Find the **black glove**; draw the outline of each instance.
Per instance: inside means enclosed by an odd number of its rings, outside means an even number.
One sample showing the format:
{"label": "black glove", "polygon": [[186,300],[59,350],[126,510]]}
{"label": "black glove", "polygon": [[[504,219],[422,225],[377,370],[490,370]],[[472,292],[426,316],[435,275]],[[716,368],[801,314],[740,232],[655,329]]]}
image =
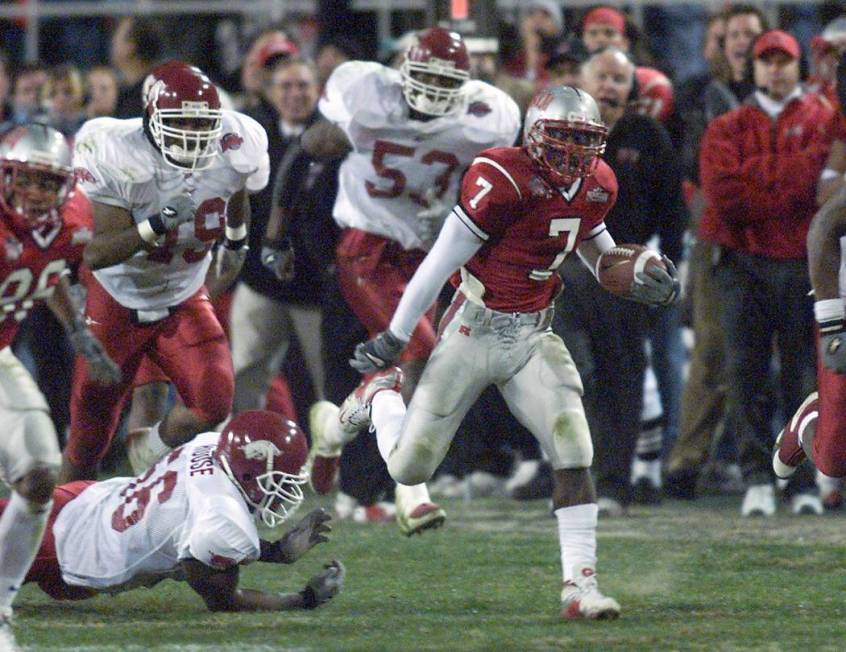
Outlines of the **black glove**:
{"label": "black glove", "polygon": [[94,336],[88,328],[83,325],[75,325],[68,333],[68,337],[75,352],[83,356],[87,361],[91,378],[100,384],[111,385],[121,381],[121,371],[117,364],[109,357],[100,341]]}
{"label": "black glove", "polygon": [[195,208],[193,200],[186,195],[178,195],[166,201],[159,214],[151,217],[148,219],[151,228],[158,235],[162,235],[169,231],[176,229],[180,225],[187,222],[193,221],[195,213]]}
{"label": "black glove", "polygon": [[629,297],[638,302],[650,305],[665,306],[673,305],[681,299],[680,284],[677,270],[673,262],[667,256],[662,256],[662,260],[666,266],[666,271],[658,267],[651,267],[649,272],[641,272],[632,284]]}
{"label": "black glove", "polygon": [[274,274],[277,279],[281,281],[290,281],[294,276],[295,270],[294,265],[295,259],[294,252],[289,239],[285,238],[278,241],[272,241],[266,240],[262,246],[261,255],[262,264],[270,271]]}
{"label": "black glove", "polygon": [[328,601],[340,592],[345,577],[346,569],[340,561],[335,560],[325,565],[323,571],[309,580],[304,589],[300,593],[303,599],[303,609],[313,609]]}
{"label": "black glove", "polygon": [[386,330],[370,340],[357,345],[353,357],[350,361],[350,365],[362,374],[366,374],[375,371],[381,370],[394,364],[399,358],[407,343],[400,340],[390,330]]}
{"label": "black glove", "polygon": [[323,508],[313,510],[308,514],[278,542],[279,556],[279,563],[292,563],[296,561],[317,544],[328,541],[328,537],[324,535],[332,530],[327,523],[332,518]]}
{"label": "black glove", "polygon": [[844,333],[844,321],[841,319],[835,319],[819,324],[820,328],[819,351],[823,366],[839,374],[846,374],[846,333]]}

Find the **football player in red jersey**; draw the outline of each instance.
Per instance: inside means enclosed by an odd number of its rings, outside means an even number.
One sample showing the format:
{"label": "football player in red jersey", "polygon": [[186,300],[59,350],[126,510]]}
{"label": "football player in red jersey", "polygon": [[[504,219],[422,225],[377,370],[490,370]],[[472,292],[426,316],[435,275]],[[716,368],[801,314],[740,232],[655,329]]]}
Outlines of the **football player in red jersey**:
{"label": "football player in red jersey", "polygon": [[113,382],[119,378],[119,371],[86,327],[69,294],[65,276],[80,263],[84,247],[91,238],[92,220],[90,204],[83,193],[75,189],[70,151],[62,135],[48,126],[33,124],[12,129],[0,143],[0,333],[0,415],[4,424],[4,435],[0,439],[0,475],[13,491],[0,523],[0,649],[16,649],[10,626],[12,601],[37,551],[50,508],[57,467],[60,459],[57,437],[46,401],[34,381],[10,348],[21,321],[37,301],[44,300],[65,326],[75,350],[85,356],[98,382]]}
{"label": "football player in red jersey", "polygon": [[[308,451],[305,436],[294,423],[268,411],[246,411],[234,418],[222,432],[202,433],[136,478],[114,478],[101,482],[79,481],[57,487],[45,537],[25,581],[36,582],[49,595],[58,600],[88,598],[99,592],[115,593],[143,586],[150,587],[167,578],[187,581],[212,611],[237,611],[311,609],[325,603],[341,590],[346,570],[339,561],[331,561],[297,593],[272,593],[238,588],[240,566],[256,561],[291,565],[317,544],[327,541],[329,515],[315,508],[287,533],[281,529],[303,501],[302,486],[309,480],[304,468]],[[6,501],[0,500],[0,512],[8,508]]]}
{"label": "football player in red jersey", "polygon": [[[340,408],[339,419],[348,437],[372,422],[376,430],[379,449],[397,483],[412,484],[427,481],[444,457],[461,419],[487,386],[496,384],[514,415],[536,436],[554,468],[554,507],[558,525],[563,569],[562,614],[564,618],[615,618],[620,612],[616,601],[599,593],[596,581],[595,531],[598,511],[589,469],[594,451],[581,401],[582,388],[579,375],[564,342],[550,330],[554,298],[562,289],[556,270],[567,254],[575,250],[590,270],[595,270],[600,255],[615,245],[603,220],[616,198],[617,182],[613,171],[599,158],[604,150],[607,131],[593,97],[572,87],[551,87],[535,97],[524,122],[524,147],[487,149],[476,158],[465,175],[459,201],[447,219],[436,242],[410,282],[387,331],[358,346],[352,365],[367,376]],[[393,365],[418,320],[451,274],[458,290],[439,327],[440,336],[407,410],[398,392],[403,376]],[[649,304],[668,304],[678,297],[678,281],[671,263],[666,271],[636,275],[628,297]],[[590,201],[600,195],[608,201]]]}
{"label": "football player in red jersey", "polygon": [[146,91],[144,116],[127,120],[99,118],[86,122],[75,138],[74,164],[80,183],[92,201],[95,225],[94,237],[84,252],[90,272],[87,279],[86,319],[123,371],[123,382],[107,388],[95,383],[87,366],[77,360],[71,403],[71,430],[63,456],[62,481],[92,479],[115,431],[123,404],[143,358],[148,357],[173,381],[181,400],[155,425],[127,442],[144,468],[175,446],[223,421],[230,413],[234,382],[228,342],[211,305],[204,283],[214,243],[223,240],[218,259],[221,268],[239,270],[245,253],[249,205],[246,193],[261,190],[268,181],[267,133],[252,118],[222,108],[216,87],[200,70],[183,62],[166,62],[153,71]]}

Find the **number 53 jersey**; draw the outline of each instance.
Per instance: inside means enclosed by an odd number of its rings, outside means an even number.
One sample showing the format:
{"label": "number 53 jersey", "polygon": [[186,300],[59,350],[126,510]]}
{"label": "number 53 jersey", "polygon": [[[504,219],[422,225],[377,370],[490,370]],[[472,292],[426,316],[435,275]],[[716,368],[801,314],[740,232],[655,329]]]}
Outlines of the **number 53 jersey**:
{"label": "number 53 jersey", "polygon": [[94,484],[64,506],[54,525],[57,555],[63,578],[68,584],[88,587],[101,591],[118,591],[154,583],[168,577],[179,577],[179,561],[191,557],[213,567],[220,568],[256,560],[260,552],[259,536],[253,519],[237,488],[213,458],[213,452],[218,443],[219,433],[211,432],[199,435],[189,443],[175,450],[138,478],[115,478]]}
{"label": "number 53 jersey", "polygon": [[213,244],[223,236],[227,203],[233,194],[245,188],[252,193],[261,189],[268,183],[269,167],[266,132],[254,119],[234,111],[223,111],[220,153],[209,168],[192,172],[179,170],[168,165],[160,153],[147,139],[140,119],[121,120],[101,118],[87,121],[76,136],[74,158],[76,178],[92,201],[127,209],[137,224],[160,212],[172,198],[182,195],[190,196],[195,208],[195,219],[168,232],[163,245],[151,250],[142,249],[123,262],[94,272],[96,278],[115,300],[126,308],[140,310],[157,310],[178,305],[196,293],[202,285],[211,259],[209,252]]}
{"label": "number 53 jersey", "polygon": [[444,217],[456,200],[462,173],[480,150],[514,144],[520,125],[519,108],[506,93],[484,82],[473,80],[465,83],[466,98],[458,113],[423,121],[411,119],[402,91],[402,79],[399,72],[376,63],[353,61],[340,65],[329,78],[319,105],[322,115],[345,132],[353,148],[342,163],[339,173],[339,191],[332,215],[342,227],[352,227],[399,242],[405,250],[424,247],[418,230],[417,213],[437,202],[446,203]]}

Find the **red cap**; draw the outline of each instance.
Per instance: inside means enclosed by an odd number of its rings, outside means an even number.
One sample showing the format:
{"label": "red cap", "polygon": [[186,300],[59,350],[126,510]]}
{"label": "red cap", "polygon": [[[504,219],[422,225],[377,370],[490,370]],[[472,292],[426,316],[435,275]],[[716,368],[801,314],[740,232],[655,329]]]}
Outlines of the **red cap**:
{"label": "red cap", "polygon": [[758,58],[767,52],[775,50],[780,51],[795,59],[799,59],[801,51],[798,41],[790,34],[781,30],[771,30],[758,37],[754,44],[753,53],[754,58]]}
{"label": "red cap", "polygon": [[299,50],[296,44],[282,34],[275,34],[270,39],[257,53],[257,60],[259,65],[263,66],[271,59],[278,56],[288,56],[298,54]]}
{"label": "red cap", "polygon": [[611,25],[617,32],[623,34],[625,31],[625,17],[621,12],[611,7],[603,7],[595,8],[586,14],[583,20],[582,27],[583,30],[593,23],[598,23]]}

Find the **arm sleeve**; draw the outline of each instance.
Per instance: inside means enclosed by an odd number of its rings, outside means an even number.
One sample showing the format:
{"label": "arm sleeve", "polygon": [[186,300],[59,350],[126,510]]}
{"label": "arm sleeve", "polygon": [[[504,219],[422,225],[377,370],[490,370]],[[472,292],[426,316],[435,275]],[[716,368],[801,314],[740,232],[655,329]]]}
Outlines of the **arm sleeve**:
{"label": "arm sleeve", "polygon": [[609,250],[615,246],[615,242],[609,231],[603,228],[596,236],[582,241],[577,249],[577,253],[582,263],[597,277],[597,272],[596,267],[598,260],[602,253]]}
{"label": "arm sleeve", "polygon": [[390,331],[404,342],[409,340],[421,317],[434,302],[450,275],[469,260],[483,244],[483,240],[466,226],[453,210],[448,216],[435,243],[409,283],[389,326]]}

